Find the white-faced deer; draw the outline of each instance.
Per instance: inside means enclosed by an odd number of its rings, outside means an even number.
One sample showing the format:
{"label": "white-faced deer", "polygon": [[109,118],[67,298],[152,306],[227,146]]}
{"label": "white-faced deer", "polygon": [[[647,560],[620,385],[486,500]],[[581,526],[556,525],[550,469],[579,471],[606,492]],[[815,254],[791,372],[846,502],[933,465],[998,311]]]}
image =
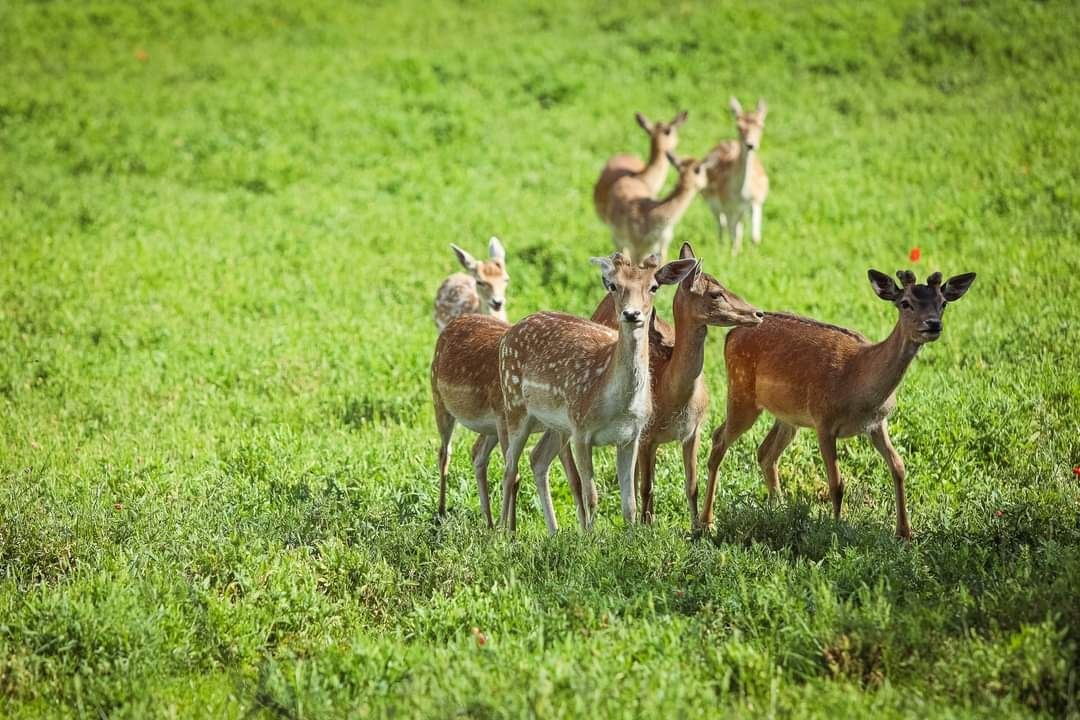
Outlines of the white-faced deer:
{"label": "white-faced deer", "polygon": [[616,250],[628,254],[632,262],[637,262],[650,254],[658,254],[663,261],[672,240],[675,227],[690,205],[697,193],[706,187],[711,160],[699,161],[692,158],[679,159],[669,152],[669,160],[678,168],[679,178],[677,185],[665,198],[655,199],[647,192],[643,183],[632,177],[621,178],[612,187],[607,221],[611,227]]}
{"label": "white-faced deer", "polygon": [[558,530],[548,485],[547,470],[560,445],[569,437],[580,476],[580,488],[574,489],[579,521],[583,528],[591,526],[589,499],[594,498],[592,448],[601,445],[615,445],[623,515],[627,523],[633,523],[636,513],[633,476],[639,437],[651,409],[651,400],[646,323],[652,312],[653,295],[661,285],[678,283],[696,266],[696,260],[679,260],[661,267],[658,258],[651,256],[638,266],[616,253],[609,258],[592,258],[592,262],[600,266],[604,286],[613,296],[620,321],[617,331],[584,319],[560,313],[542,312],[527,316],[508,331],[500,342],[499,359],[508,441],[503,489],[503,523],[513,522],[512,504],[516,496],[518,460],[529,434],[546,428],[558,434],[558,441],[540,442],[531,459],[538,491],[549,532]]}
{"label": "white-faced deer", "polygon": [[594,188],[594,206],[599,217],[606,222],[608,217],[607,207],[611,190],[616,181],[625,177],[633,177],[641,182],[646,187],[650,197],[655,197],[664,184],[669,167],[668,152],[674,152],[678,143],[678,128],[687,121],[687,111],[682,111],[669,123],[649,121],[642,113],[636,113],[635,117],[639,125],[650,136],[650,148],[649,159],[647,164],[635,155],[623,154],[614,156],[607,161]]}
{"label": "white-faced deer", "polygon": [[757,152],[760,148],[767,108],[766,102],[759,99],[756,110],[744,113],[738,99],[731,97],[730,107],[735,118],[739,139],[722,142],[711,151],[708,157],[712,162],[709,172],[709,183],[703,194],[715,216],[722,240],[725,228],[731,233],[733,255],[741,250],[744,217],[749,214],[751,221],[751,237],[754,243],[761,242],[762,224],[762,208],[768,193],[768,179]]}
{"label": "white-faced deer", "polygon": [[897,389],[912,360],[924,344],[937,340],[942,331],[942,317],[946,304],[962,297],[975,279],[974,272],[955,276],[943,284],[941,273],[932,273],[925,284],[917,284],[912,271],[897,272],[903,288],[883,273],[870,269],[869,278],[877,296],[896,305],[900,319],[886,340],[874,344],[856,332],[789,314],[769,313],[757,328],[736,328],[727,335],[725,353],[728,381],[727,418],[714,433],[708,464],[709,478],[701,524],[710,525],[717,469],[730,445],[752,426],[764,408],[776,418],[773,426],[756,453],[770,496],[776,498],[780,490],[777,461],[801,427],[814,428],[827,472],[834,517],[839,520],[844,487],[837,465],[837,439],[865,433],[889,466],[895,483],[896,535],[906,539],[911,537],[904,490],[905,467],[889,439],[887,419],[895,407]]}
{"label": "white-faced deer", "polygon": [[[702,272],[699,265],[679,283],[673,300],[674,330],[654,314],[657,335],[650,338],[650,371],[653,408],[640,440],[637,467],[641,519],[650,523],[654,514],[652,488],[658,447],[664,443],[677,442],[681,444],[685,479],[685,489],[692,528],[698,528],[697,455],[700,438],[700,426],[707,413],[709,397],[703,372],[705,343],[709,326],[757,326],[765,314],[727,289],[712,276]],[[615,328],[618,322],[613,295],[608,294],[591,317],[594,321]],[[680,253],[681,259],[694,259],[694,253],[689,243],[684,243]],[[664,343],[662,338],[674,336],[674,346]]]}
{"label": "white-faced deer", "polygon": [[[505,448],[506,434],[503,418],[503,398],[499,377],[498,354],[499,342],[510,326],[502,320],[487,315],[467,314],[451,320],[439,335],[431,367],[431,383],[435,417],[441,441],[438,464],[440,480],[439,515],[444,517],[446,508],[446,482],[453,434],[456,422],[479,434],[472,450],[472,459],[478,487],[481,510],[488,526],[493,527],[489,496],[488,469],[491,452],[500,442]],[[560,457],[572,488],[577,488],[578,477],[568,448],[563,448]]]}
{"label": "white-faced deer", "polygon": [[505,294],[509,279],[505,266],[505,252],[498,238],[492,237],[489,241],[489,261],[478,261],[466,251],[451,243],[451,247],[466,273],[456,273],[446,278],[437,291],[434,306],[434,317],[438,330],[442,331],[451,320],[462,314],[487,314],[506,322]]}

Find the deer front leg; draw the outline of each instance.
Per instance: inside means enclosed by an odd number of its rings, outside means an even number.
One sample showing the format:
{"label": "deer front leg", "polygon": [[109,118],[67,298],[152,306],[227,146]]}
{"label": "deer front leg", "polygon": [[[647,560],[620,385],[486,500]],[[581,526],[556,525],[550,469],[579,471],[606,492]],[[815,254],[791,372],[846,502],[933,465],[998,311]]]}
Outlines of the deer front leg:
{"label": "deer front leg", "polygon": [[624,521],[628,526],[634,523],[637,512],[634,488],[634,474],[639,445],[639,437],[635,437],[634,440],[617,448],[617,473],[619,482]]}
{"label": "deer front leg", "polygon": [[838,469],[837,458],[837,440],[836,435],[829,431],[823,429],[818,431],[818,438],[819,448],[826,467],[830,491],[830,495],[833,505],[834,519],[840,520],[842,501],[844,491],[844,485]]}
{"label": "deer front leg", "polygon": [[516,531],[516,498],[518,486],[518,464],[520,457],[530,433],[529,420],[525,418],[515,425],[507,425],[507,443],[503,484],[502,511],[500,519],[500,525],[511,532]]}
{"label": "deer front leg", "polygon": [[691,521],[691,528],[695,530],[699,529],[698,501],[697,455],[700,443],[700,427],[696,427],[691,437],[682,444],[682,455],[685,479],[685,490]]}
{"label": "deer front leg", "polygon": [[491,452],[499,442],[497,435],[479,435],[474,445],[472,453],[474,471],[476,476],[482,513],[489,529],[493,527],[493,521],[490,506],[488,475],[488,469]]}
{"label": "deer front leg", "polygon": [[[577,467],[581,482],[581,492],[583,500],[587,501],[596,495],[593,472],[592,451],[590,444],[583,438],[575,436],[572,440],[574,462]],[[588,529],[592,527],[595,516],[589,502],[584,502],[579,509],[579,520],[583,520],[583,528]]]}
{"label": "deer front leg", "polygon": [[734,216],[728,218],[728,227],[731,235],[732,243],[732,255],[734,256],[739,254],[741,250],[743,231],[743,213],[737,210]]}
{"label": "deer front leg", "polygon": [[905,540],[910,540],[912,536],[907,513],[905,486],[906,471],[904,463],[892,444],[888,432],[887,423],[883,421],[880,425],[870,430],[869,435],[872,443],[885,460],[889,467],[894,480],[896,509],[896,535]]}
{"label": "deer front leg", "polygon": [[[582,529],[586,529],[586,516],[584,512],[586,500],[583,495],[581,478],[576,465],[566,437],[562,436],[562,446],[559,452],[559,457],[570,487],[574,501],[579,523]],[[591,507],[595,508],[595,499],[593,499]]]}
{"label": "deer front leg", "polygon": [[762,214],[763,208],[761,204],[755,204],[751,206],[751,238],[753,243],[760,244],[762,237]]}
{"label": "deer front leg", "polygon": [[640,448],[638,460],[637,474],[640,479],[640,514],[642,523],[650,523],[653,518],[653,500],[652,489],[655,472],[657,446],[653,444],[642,444]]}

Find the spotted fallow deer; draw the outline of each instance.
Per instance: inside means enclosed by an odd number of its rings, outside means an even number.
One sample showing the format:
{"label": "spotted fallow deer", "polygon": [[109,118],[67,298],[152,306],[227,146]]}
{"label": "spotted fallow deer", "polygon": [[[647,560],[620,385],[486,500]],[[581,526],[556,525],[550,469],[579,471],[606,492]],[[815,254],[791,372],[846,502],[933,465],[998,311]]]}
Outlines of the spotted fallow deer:
{"label": "spotted fallow deer", "polygon": [[635,117],[639,125],[650,137],[650,148],[649,159],[647,164],[635,155],[624,154],[616,155],[607,161],[594,188],[594,206],[599,217],[606,222],[608,217],[607,207],[612,187],[619,179],[630,176],[640,180],[648,190],[650,197],[655,197],[662,187],[666,178],[669,166],[667,152],[674,152],[678,143],[678,129],[686,122],[688,115],[686,111],[682,111],[669,123],[649,121],[642,113],[636,113]]}
{"label": "spotted fallow deer", "polygon": [[[445,516],[447,474],[451,453],[451,440],[457,422],[479,434],[472,449],[472,459],[477,482],[481,510],[488,527],[493,527],[489,496],[488,469],[490,456],[495,446],[501,443],[505,450],[506,432],[503,417],[503,397],[499,380],[498,351],[499,342],[510,326],[505,322],[489,315],[467,314],[451,320],[439,335],[430,371],[434,413],[441,441],[438,462],[440,483],[439,516]],[[572,488],[576,493],[579,480],[571,457],[563,439],[560,458]]]}
{"label": "spotted fallow deer", "polygon": [[697,193],[706,187],[711,160],[699,161],[692,158],[679,159],[669,152],[669,161],[678,168],[679,179],[675,188],[663,199],[655,199],[649,194],[642,182],[630,176],[618,180],[613,186],[609,203],[609,218],[616,250],[628,254],[633,263],[650,254],[658,254],[663,261],[672,240],[675,227],[687,210]]}
{"label": "spotted fallow deer", "polygon": [[837,466],[837,439],[865,433],[888,464],[895,483],[896,535],[907,540],[911,537],[905,498],[905,467],[889,438],[887,419],[895,407],[897,390],[905,372],[922,346],[939,338],[942,331],[942,315],[948,302],[959,300],[974,282],[974,272],[953,277],[943,284],[941,273],[930,274],[925,284],[918,284],[912,271],[897,272],[902,288],[881,271],[869,270],[869,278],[876,295],[898,307],[899,320],[886,340],[874,344],[856,332],[789,314],[769,313],[757,328],[736,328],[727,335],[725,353],[728,381],[727,418],[714,433],[708,464],[709,478],[701,524],[710,525],[717,469],[730,445],[752,426],[764,408],[776,418],[773,426],[756,453],[771,498],[776,498],[780,491],[777,461],[801,427],[814,428],[827,472],[835,519],[840,517],[844,485]]}
{"label": "spotted fallow deer", "polygon": [[592,526],[591,498],[596,497],[593,482],[592,448],[602,445],[615,445],[623,516],[627,523],[635,522],[636,508],[633,481],[639,438],[652,407],[649,377],[649,347],[646,323],[652,312],[653,296],[660,286],[679,283],[697,265],[695,260],[678,260],[661,267],[658,257],[650,256],[638,266],[618,253],[591,261],[600,267],[604,286],[612,295],[619,319],[618,330],[563,313],[541,312],[526,317],[506,332],[499,346],[499,364],[508,440],[503,488],[503,523],[512,523],[519,457],[529,435],[544,428],[558,434],[558,442],[540,442],[531,458],[537,487],[549,532],[558,530],[546,473],[560,445],[569,437],[581,482],[574,492],[579,522],[584,529]]}
{"label": "spotted fallow deer", "polygon": [[[707,414],[709,396],[703,372],[705,345],[708,326],[757,326],[765,315],[726,288],[714,277],[702,271],[699,265],[679,283],[673,299],[674,330],[653,312],[659,337],[650,337],[650,373],[653,408],[640,440],[637,467],[641,520],[647,523],[652,521],[654,512],[652,491],[658,446],[675,441],[681,445],[685,479],[685,489],[692,529],[698,526],[697,456],[701,424]],[[593,313],[592,320],[611,327],[617,327],[614,299],[609,294]],[[694,254],[690,243],[683,243],[679,257],[693,260]],[[674,337],[673,346],[663,343],[662,338]]]}
{"label": "spotted fallow deer", "polygon": [[709,183],[703,194],[715,216],[722,241],[725,228],[729,231],[732,242],[732,254],[738,254],[741,249],[744,217],[749,214],[751,222],[751,240],[760,244],[762,232],[762,209],[768,193],[769,185],[765,170],[758,155],[768,106],[761,98],[753,112],[744,112],[738,100],[732,96],[730,106],[735,120],[739,139],[722,142],[711,151],[708,157],[712,162],[709,172]]}
{"label": "spotted fallow deer", "polygon": [[458,246],[451,244],[451,248],[467,273],[455,273],[446,278],[437,291],[434,306],[434,319],[440,333],[454,317],[465,314],[478,314],[491,315],[506,322],[505,293],[510,279],[506,272],[505,251],[498,238],[493,236],[489,241],[489,260],[479,261]]}

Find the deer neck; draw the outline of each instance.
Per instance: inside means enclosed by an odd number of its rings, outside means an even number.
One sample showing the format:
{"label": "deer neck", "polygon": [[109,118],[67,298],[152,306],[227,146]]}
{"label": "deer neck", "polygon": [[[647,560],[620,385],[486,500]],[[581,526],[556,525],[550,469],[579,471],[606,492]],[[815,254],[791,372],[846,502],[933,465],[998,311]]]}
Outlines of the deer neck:
{"label": "deer neck", "polygon": [[735,166],[733,175],[734,189],[740,198],[745,199],[750,197],[750,185],[752,158],[754,151],[747,148],[745,143],[740,143],[740,152]]}
{"label": "deer neck", "polygon": [[880,405],[884,403],[896,390],[921,346],[907,339],[899,321],[889,336],[884,340],[865,349],[862,354],[857,368],[860,378],[858,384],[862,390],[868,404]]}
{"label": "deer neck", "polygon": [[658,202],[652,213],[660,225],[667,226],[676,224],[688,208],[697,192],[697,188],[690,182],[681,178],[678,184],[670,194]]}
{"label": "deer neck", "polygon": [[657,140],[653,138],[650,144],[649,162],[639,176],[642,181],[655,193],[661,188],[667,175],[669,164],[666,153],[662,151]]}
{"label": "deer neck", "polygon": [[648,404],[650,390],[649,381],[648,332],[647,324],[636,329],[619,320],[618,338],[603,379],[604,386],[612,389],[621,401],[618,405],[632,408],[640,404],[643,413]]}
{"label": "deer neck", "polygon": [[679,294],[682,290],[677,290],[673,310],[675,321],[675,342],[671,358],[664,371],[662,382],[662,391],[668,404],[675,407],[681,407],[691,399],[703,373],[705,345],[708,327],[691,316],[688,310],[679,303]]}

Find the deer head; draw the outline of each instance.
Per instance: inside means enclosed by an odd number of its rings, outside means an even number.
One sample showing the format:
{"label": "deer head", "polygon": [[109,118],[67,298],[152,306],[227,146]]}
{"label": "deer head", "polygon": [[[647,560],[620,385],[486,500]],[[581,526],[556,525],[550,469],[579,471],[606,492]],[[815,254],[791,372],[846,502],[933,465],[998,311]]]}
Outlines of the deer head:
{"label": "deer head", "polygon": [[676,148],[678,141],[678,128],[685,123],[689,114],[684,110],[679,113],[669,123],[659,122],[651,122],[640,112],[635,114],[636,121],[649,135],[652,141],[660,151],[665,153]]}
{"label": "deer head", "polygon": [[[700,324],[715,326],[754,326],[760,324],[765,314],[729,290],[711,275],[704,273],[699,262],[682,280],[675,297],[675,315],[685,314]],[[693,250],[689,243],[684,242],[680,252],[680,259],[691,260],[695,258]]]}
{"label": "deer head", "polygon": [[679,175],[679,186],[699,191],[704,189],[708,184],[708,172],[715,162],[714,156],[709,156],[699,161],[691,157],[680,158],[670,151],[667,154],[670,163],[677,168]]}
{"label": "deer head", "polygon": [[506,289],[510,279],[505,269],[505,251],[497,237],[492,236],[489,241],[489,259],[482,262],[477,260],[467,252],[454,244],[451,247],[464,269],[474,280],[482,306],[489,308],[494,312],[499,312],[505,306]]}
{"label": "deer head", "polygon": [[767,113],[767,105],[763,99],[759,99],[755,110],[745,113],[736,97],[731,97],[729,103],[740,139],[745,149],[749,151],[754,151],[760,147]]}
{"label": "deer head", "polygon": [[967,291],[976,277],[975,273],[966,273],[952,277],[943,284],[941,272],[935,272],[927,278],[926,284],[917,284],[914,273],[906,270],[897,271],[901,286],[884,273],[871,269],[867,274],[875,293],[882,299],[893,303],[900,312],[899,323],[906,339],[919,345],[938,340],[943,329],[942,316],[948,303],[960,299]]}
{"label": "deer head", "polygon": [[680,259],[661,266],[658,255],[650,255],[636,266],[617,252],[609,257],[594,257],[589,261],[600,267],[602,280],[605,288],[613,297],[617,318],[631,328],[636,330],[644,327],[646,319],[651,316],[655,294],[661,285],[672,285],[678,283],[697,266],[697,260]]}

